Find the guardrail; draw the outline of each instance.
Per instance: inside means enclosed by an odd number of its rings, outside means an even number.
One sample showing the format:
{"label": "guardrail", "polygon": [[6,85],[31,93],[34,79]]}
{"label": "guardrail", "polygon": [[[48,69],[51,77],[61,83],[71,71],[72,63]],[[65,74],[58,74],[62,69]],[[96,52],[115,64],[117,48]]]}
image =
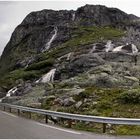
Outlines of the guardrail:
{"label": "guardrail", "polygon": [[[76,120],[83,121],[99,123],[102,123],[103,125],[103,133],[107,132],[106,131],[106,124],[114,124],[123,125],[121,124],[126,125],[140,125],[140,119],[125,118],[121,118],[105,117],[95,116],[85,115],[73,114],[69,113],[59,112],[47,110],[33,108],[21,106],[13,105],[5,103],[0,103],[0,106],[2,106],[4,111],[5,111],[6,107],[9,108],[10,113],[12,110],[10,109],[17,109],[18,116],[19,114],[20,116],[20,111],[26,111],[31,113],[35,113],[42,114],[46,116],[45,119],[46,117],[46,123],[48,123],[48,116],[58,117],[59,118],[63,118],[71,120]],[[71,125],[71,121],[70,121],[69,125]],[[31,115],[30,113],[30,117],[31,119]]]}

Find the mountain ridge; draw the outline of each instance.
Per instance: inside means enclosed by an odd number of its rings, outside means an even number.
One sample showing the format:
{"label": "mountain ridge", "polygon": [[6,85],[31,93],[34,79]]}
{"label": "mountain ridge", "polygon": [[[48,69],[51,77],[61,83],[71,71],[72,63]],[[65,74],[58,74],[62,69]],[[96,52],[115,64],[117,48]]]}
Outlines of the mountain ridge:
{"label": "mountain ridge", "polygon": [[[75,26],[109,26],[114,24],[117,26],[116,24],[120,24],[119,22],[123,23],[126,19],[127,20],[131,20],[132,16],[129,18],[129,15],[115,8],[107,8],[106,6],[94,5],[85,5],[85,6],[78,8],[75,12],[71,10],[70,11],[64,10],[57,11],[51,10],[42,10],[38,12],[32,12],[26,16],[26,17],[22,22],[15,30],[12,34],[12,36],[10,40],[6,46],[1,57],[0,63],[2,67],[7,67],[3,65],[9,65],[8,64],[12,62],[5,57],[12,57],[8,59],[10,59],[14,60],[13,56],[15,55],[15,59],[17,54],[13,53],[17,50],[22,50],[17,53],[29,52],[23,55],[22,58],[23,60],[23,57],[28,56],[31,54],[38,54],[46,42],[47,38],[49,39],[54,27],[52,26],[59,26],[63,29],[60,29],[60,39],[57,40],[61,40],[63,41],[56,41],[56,43],[59,42],[61,45],[64,41],[65,42],[71,38],[70,36],[71,28],[75,28]],[[73,20],[73,14],[75,14],[74,21]],[[51,46],[56,46],[54,42]],[[28,43],[26,45],[25,43],[28,39]],[[5,60],[9,60],[7,64]],[[37,32],[40,32],[40,36],[39,33],[37,36]],[[20,59],[20,56],[16,57]],[[7,68],[3,70],[4,72]],[[40,41],[37,39],[40,38]],[[64,32],[66,32],[66,36]],[[31,40],[29,43],[29,39]],[[32,45],[30,44],[34,44],[34,46]],[[13,62],[17,61],[17,59]]]}

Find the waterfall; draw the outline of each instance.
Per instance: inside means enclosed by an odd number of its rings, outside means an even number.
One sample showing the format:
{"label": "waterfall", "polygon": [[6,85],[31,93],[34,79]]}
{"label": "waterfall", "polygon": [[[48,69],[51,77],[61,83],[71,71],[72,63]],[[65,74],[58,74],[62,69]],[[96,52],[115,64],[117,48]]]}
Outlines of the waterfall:
{"label": "waterfall", "polygon": [[57,26],[56,28],[55,26],[53,31],[54,33],[49,41],[46,43],[45,48],[42,52],[44,52],[48,50],[51,46],[52,42],[53,42],[57,35],[58,30]]}
{"label": "waterfall", "polygon": [[74,52],[70,52],[70,53],[64,55],[58,58],[59,61],[64,58],[66,58],[66,60],[70,60],[70,58],[73,53]]}
{"label": "waterfall", "polygon": [[93,53],[96,49],[96,45],[94,45],[90,51],[89,53]]}
{"label": "waterfall", "polygon": [[33,60],[29,60],[26,65],[25,68],[27,68],[32,61]]}
{"label": "waterfall", "polygon": [[114,46],[114,43],[113,45],[111,40],[108,40],[105,46],[106,48],[105,47],[105,52],[108,52],[113,50]]}
{"label": "waterfall", "polygon": [[53,82],[54,81],[54,77],[56,70],[57,69],[53,69],[51,70],[46,74],[42,77],[40,82],[44,83],[49,82]]}
{"label": "waterfall", "polygon": [[129,46],[127,46],[128,44],[124,46],[119,46],[113,49],[113,52],[119,52],[123,51],[123,47],[131,47],[132,51],[131,53],[135,54],[139,52],[138,51],[137,47],[133,44],[132,44]]}
{"label": "waterfall", "polygon": [[11,89],[7,92],[6,97],[9,97],[17,91],[17,87],[15,87]]}
{"label": "waterfall", "polygon": [[72,13],[72,21],[76,20],[75,19],[75,13]]}
{"label": "waterfall", "polygon": [[67,55],[67,59],[65,60],[70,60],[70,58],[72,54],[73,53],[68,53]]}
{"label": "waterfall", "polygon": [[122,51],[123,46],[119,46],[115,48],[111,51],[115,52],[119,52]]}
{"label": "waterfall", "polygon": [[131,45],[132,47],[132,53],[134,54],[138,53],[138,51],[137,47],[133,44]]}

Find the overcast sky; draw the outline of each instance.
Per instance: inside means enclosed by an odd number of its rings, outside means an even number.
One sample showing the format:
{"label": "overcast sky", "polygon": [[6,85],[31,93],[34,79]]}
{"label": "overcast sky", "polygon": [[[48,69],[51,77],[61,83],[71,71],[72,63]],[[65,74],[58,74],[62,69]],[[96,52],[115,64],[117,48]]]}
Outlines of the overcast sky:
{"label": "overcast sky", "polygon": [[38,11],[44,9],[52,9],[56,10],[65,9],[71,10],[72,9],[76,10],[77,8],[86,4],[96,4],[105,5],[109,7],[116,7],[130,14],[131,13],[136,15],[140,17],[140,0],[79,0],[62,0],[50,0],[46,1],[0,1],[0,56],[4,48],[8,42],[10,38],[12,33],[17,25],[20,24],[27,14],[28,14],[33,11]]}

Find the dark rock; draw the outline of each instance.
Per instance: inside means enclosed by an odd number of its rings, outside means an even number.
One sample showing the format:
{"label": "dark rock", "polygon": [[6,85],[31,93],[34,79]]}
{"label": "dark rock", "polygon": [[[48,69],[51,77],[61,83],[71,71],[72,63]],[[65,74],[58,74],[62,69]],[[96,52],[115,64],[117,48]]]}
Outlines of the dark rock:
{"label": "dark rock", "polygon": [[63,106],[64,102],[65,101],[60,98],[58,98],[54,100],[54,104],[56,105],[60,105]]}
{"label": "dark rock", "polygon": [[64,99],[64,106],[70,106],[74,104],[75,102],[75,100],[71,97]]}
{"label": "dark rock", "polygon": [[[26,17],[20,25],[18,25],[12,35],[10,40],[6,46],[0,60],[1,69],[0,71],[3,72],[13,69],[14,69],[27,66],[36,61],[35,56],[36,58],[36,54],[40,53],[43,48],[44,48],[45,44],[49,41],[52,36],[54,29],[54,27],[58,26],[58,34],[55,39],[51,44],[51,48],[54,48],[64,43],[71,38],[71,31],[75,29],[75,27],[80,25],[85,26],[103,26],[110,25],[123,28],[124,26],[128,26],[128,30],[130,28],[129,25],[123,24],[134,20],[138,20],[139,18],[138,17],[127,14],[120,10],[116,8],[109,8],[105,6],[97,5],[86,5],[84,6],[79,8],[75,11],[69,10],[71,11],[63,10],[57,11],[49,10],[45,10],[34,12],[32,12],[26,16]],[[140,29],[138,27],[134,24],[132,28]],[[75,12],[75,18],[73,21],[73,15]]]}

